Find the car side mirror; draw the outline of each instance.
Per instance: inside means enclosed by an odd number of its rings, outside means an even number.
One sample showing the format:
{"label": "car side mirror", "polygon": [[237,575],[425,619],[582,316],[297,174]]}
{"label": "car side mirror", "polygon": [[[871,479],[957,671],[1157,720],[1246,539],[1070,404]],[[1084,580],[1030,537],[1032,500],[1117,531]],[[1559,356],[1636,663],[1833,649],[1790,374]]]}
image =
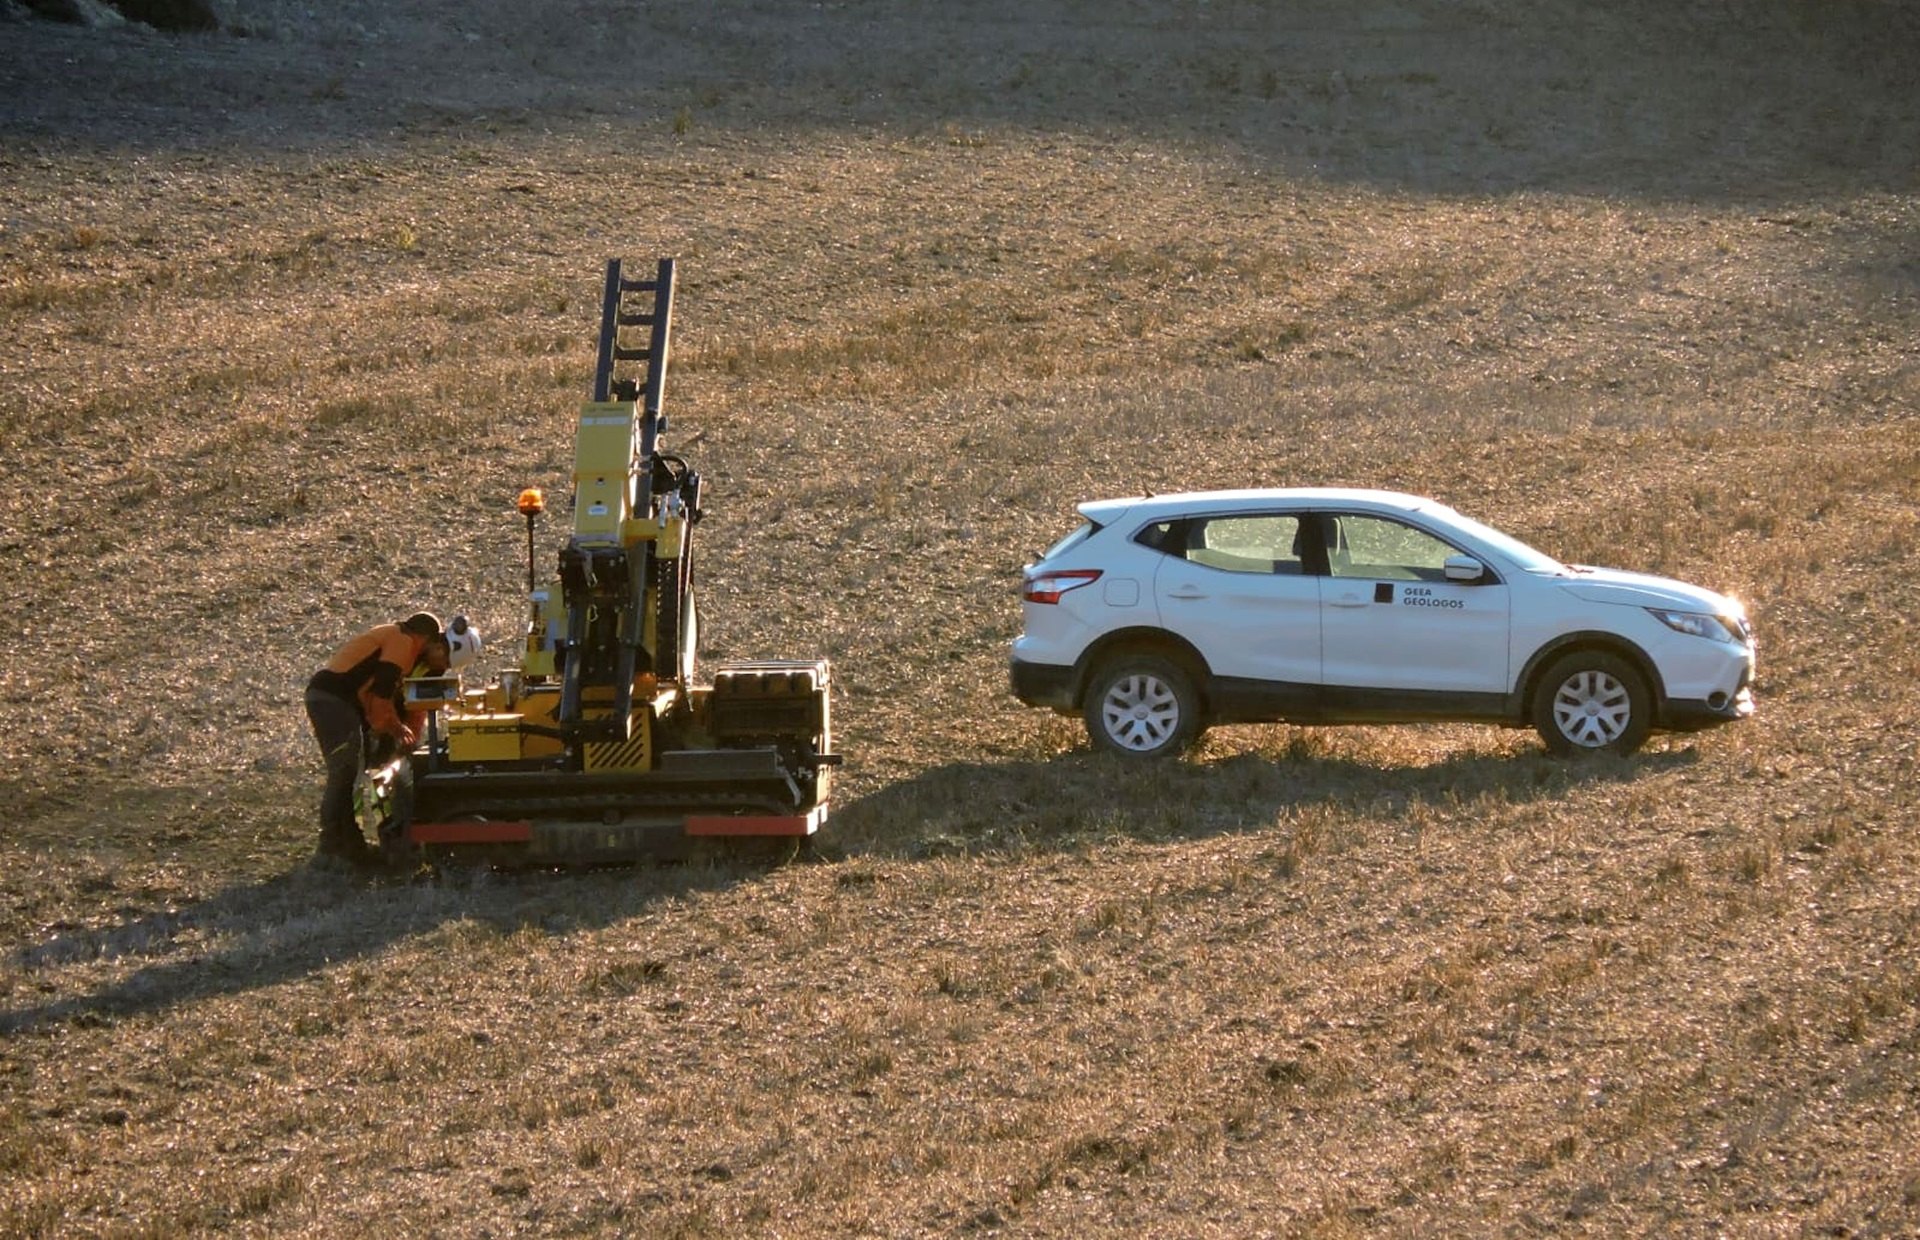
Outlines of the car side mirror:
{"label": "car side mirror", "polygon": [[1443,566],[1446,579],[1451,582],[1470,584],[1480,581],[1485,574],[1485,568],[1481,561],[1473,557],[1465,555],[1454,555],[1446,558]]}

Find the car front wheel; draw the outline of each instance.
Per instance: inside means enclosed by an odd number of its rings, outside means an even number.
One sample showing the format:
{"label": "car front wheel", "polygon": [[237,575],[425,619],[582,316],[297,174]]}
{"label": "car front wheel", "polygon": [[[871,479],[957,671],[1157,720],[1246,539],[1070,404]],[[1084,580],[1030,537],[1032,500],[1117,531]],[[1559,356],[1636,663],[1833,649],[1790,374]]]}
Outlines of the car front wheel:
{"label": "car front wheel", "polygon": [[1629,663],[1615,654],[1596,650],[1575,652],[1554,661],[1540,681],[1532,704],[1532,722],[1551,752],[1563,756],[1604,753],[1623,755],[1639,750],[1651,730],[1652,701],[1643,676]]}
{"label": "car front wheel", "polygon": [[1090,737],[1096,746],[1127,757],[1148,758],[1178,753],[1190,747],[1204,730],[1199,699],[1191,676],[1175,662],[1157,655],[1134,654],[1102,664],[1089,685],[1082,712]]}

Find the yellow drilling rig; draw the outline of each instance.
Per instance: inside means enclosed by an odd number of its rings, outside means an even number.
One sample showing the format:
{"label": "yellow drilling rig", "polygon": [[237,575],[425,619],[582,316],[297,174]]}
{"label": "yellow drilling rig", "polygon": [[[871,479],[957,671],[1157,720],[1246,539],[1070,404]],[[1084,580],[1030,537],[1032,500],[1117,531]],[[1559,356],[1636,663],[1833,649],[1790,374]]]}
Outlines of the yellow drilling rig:
{"label": "yellow drilling rig", "polygon": [[559,551],[556,578],[542,584],[535,568],[535,528],[546,506],[537,488],[522,492],[518,506],[527,523],[529,622],[519,666],[473,687],[456,675],[411,678],[405,688],[409,706],[429,712],[422,741],[413,751],[369,773],[362,785],[364,814],[389,853],[514,864],[588,864],[685,855],[698,840],[717,839],[781,853],[811,841],[827,817],[831,769],[842,761],[832,748],[827,659],[733,661],[714,666],[709,683],[697,679],[693,535],[702,517],[702,479],[683,457],[664,449],[668,421],[662,411],[674,297],[675,261],[663,258],[651,279],[628,280],[617,258],[607,264],[594,388],[577,419],[571,533]]}

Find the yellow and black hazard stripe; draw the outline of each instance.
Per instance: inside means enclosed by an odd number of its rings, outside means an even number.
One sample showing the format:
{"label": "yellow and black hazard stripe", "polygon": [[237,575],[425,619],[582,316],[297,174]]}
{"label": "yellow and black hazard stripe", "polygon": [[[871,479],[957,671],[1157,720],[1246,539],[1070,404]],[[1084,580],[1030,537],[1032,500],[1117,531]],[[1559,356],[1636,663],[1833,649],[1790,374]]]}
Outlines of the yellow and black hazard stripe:
{"label": "yellow and black hazard stripe", "polygon": [[650,760],[650,732],[647,719],[643,716],[633,720],[632,734],[627,740],[608,742],[589,742],[584,746],[583,765],[587,771],[620,770],[643,770],[648,768]]}

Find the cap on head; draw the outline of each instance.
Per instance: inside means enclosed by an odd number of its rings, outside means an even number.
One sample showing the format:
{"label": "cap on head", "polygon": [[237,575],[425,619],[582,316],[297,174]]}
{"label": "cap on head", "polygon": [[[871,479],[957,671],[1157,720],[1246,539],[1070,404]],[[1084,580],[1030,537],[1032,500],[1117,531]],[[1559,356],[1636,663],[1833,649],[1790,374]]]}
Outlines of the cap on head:
{"label": "cap on head", "polygon": [[402,630],[418,636],[430,638],[438,636],[443,632],[440,620],[432,613],[421,611],[409,616],[398,625]]}

